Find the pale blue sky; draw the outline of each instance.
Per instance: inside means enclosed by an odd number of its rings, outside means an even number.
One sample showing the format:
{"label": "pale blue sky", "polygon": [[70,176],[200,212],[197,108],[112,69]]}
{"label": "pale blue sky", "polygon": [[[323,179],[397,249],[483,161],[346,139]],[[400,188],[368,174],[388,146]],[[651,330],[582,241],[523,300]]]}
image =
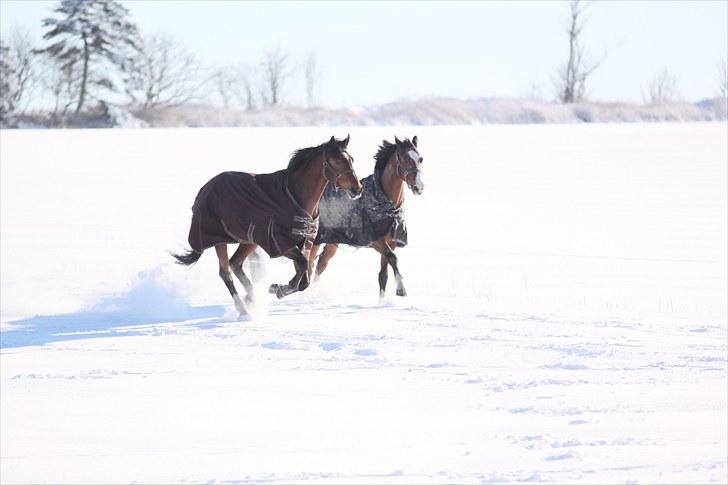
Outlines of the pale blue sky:
{"label": "pale blue sky", "polygon": [[[562,29],[568,7],[564,1],[480,2],[303,2],[170,1],[123,1],[143,31],[172,33],[209,63],[257,62],[263,50],[278,46],[290,51],[294,59],[299,60],[308,49],[316,50],[323,68],[322,102],[331,107],[376,104],[396,99],[429,96],[475,97],[518,96],[527,93],[533,84],[539,85],[544,96],[550,99],[553,92],[551,78],[555,67],[566,54],[567,46]],[[655,73],[666,66],[678,79],[681,92],[687,100],[697,100],[718,94],[718,62],[728,51],[728,0],[710,1],[595,1],[589,8],[584,40],[595,57],[606,48],[612,52],[591,80],[591,97],[598,100],[641,100],[641,91]],[[40,22],[58,2],[0,0],[0,27],[5,37],[14,24],[25,28],[40,39]],[[304,96],[300,71],[292,80],[287,97],[291,102],[301,102]]]}

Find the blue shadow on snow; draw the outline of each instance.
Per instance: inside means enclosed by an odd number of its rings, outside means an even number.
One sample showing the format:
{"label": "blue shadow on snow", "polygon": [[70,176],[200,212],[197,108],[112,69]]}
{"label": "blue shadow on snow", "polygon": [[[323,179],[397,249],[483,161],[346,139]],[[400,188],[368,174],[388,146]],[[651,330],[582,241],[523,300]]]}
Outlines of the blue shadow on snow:
{"label": "blue shadow on snow", "polygon": [[[150,316],[138,316],[131,314],[120,314],[96,311],[92,311],[53,315],[42,315],[11,322],[14,328],[0,332],[0,349],[40,345],[54,342],[93,338],[124,336],[135,336],[149,334],[148,326],[152,324],[175,323],[197,319],[221,318],[226,310],[224,305],[212,305],[211,306],[189,307],[187,312],[183,315],[179,314],[173,317],[157,318]],[[192,326],[203,328],[211,328],[218,325],[211,322],[198,322]],[[142,328],[134,327],[147,327],[146,333]]]}
{"label": "blue shadow on snow", "polygon": [[[11,328],[0,333],[0,348],[4,349],[17,347],[41,345],[54,342],[93,338],[152,334],[156,331],[149,325],[175,323],[193,320],[216,319],[222,318],[225,312],[225,305],[191,306],[172,289],[160,285],[151,274],[151,278],[144,276],[126,294],[106,298],[88,310],[58,315],[36,316],[11,322]],[[185,327],[210,328],[219,325],[220,321],[207,321],[192,322]]]}

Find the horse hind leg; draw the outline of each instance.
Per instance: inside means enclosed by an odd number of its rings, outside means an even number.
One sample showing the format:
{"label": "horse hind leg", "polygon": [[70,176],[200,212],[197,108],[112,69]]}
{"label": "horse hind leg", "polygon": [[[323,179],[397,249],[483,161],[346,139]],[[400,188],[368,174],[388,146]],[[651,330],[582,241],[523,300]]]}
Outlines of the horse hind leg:
{"label": "horse hind leg", "polygon": [[230,266],[233,272],[243,286],[246,292],[245,303],[252,303],[254,300],[254,288],[252,283],[243,270],[243,264],[247,257],[251,255],[256,250],[256,244],[251,244],[241,243],[229,261]]}
{"label": "horse hind leg", "polygon": [[255,285],[261,282],[265,279],[266,274],[264,266],[264,262],[257,250],[258,246],[256,244],[254,249],[245,260],[249,262],[249,268],[250,278],[253,284]]}
{"label": "horse hind leg", "polygon": [[236,308],[241,315],[242,315],[247,313],[243,304],[243,303],[238,294],[233,281],[231,273],[231,269],[227,253],[227,245],[224,243],[215,246],[215,248],[219,263],[219,274],[225,285],[228,289],[233,299]]}
{"label": "horse hind leg", "polygon": [[317,281],[318,280],[327,267],[329,262],[337,252],[338,246],[334,244],[326,244],[322,253],[318,260],[316,267],[316,273],[315,277]]}

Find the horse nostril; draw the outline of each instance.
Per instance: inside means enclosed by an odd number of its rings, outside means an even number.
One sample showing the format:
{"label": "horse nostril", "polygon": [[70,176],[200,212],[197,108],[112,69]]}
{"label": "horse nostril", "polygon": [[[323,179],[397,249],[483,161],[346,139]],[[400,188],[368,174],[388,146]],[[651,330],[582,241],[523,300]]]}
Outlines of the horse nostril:
{"label": "horse nostril", "polygon": [[354,200],[359,199],[362,195],[364,190],[360,187],[355,187],[348,190],[348,194],[350,199]]}

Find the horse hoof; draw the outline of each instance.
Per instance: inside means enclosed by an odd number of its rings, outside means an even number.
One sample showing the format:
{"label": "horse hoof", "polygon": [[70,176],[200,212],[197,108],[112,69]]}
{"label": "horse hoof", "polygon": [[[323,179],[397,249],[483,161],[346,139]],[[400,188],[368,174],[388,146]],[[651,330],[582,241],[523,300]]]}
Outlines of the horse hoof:
{"label": "horse hoof", "polygon": [[398,296],[405,297],[407,296],[406,290],[403,288],[398,288],[396,291],[396,295]]}
{"label": "horse hoof", "polygon": [[285,285],[275,284],[271,284],[269,288],[269,293],[271,294],[275,294],[278,299],[281,299],[287,295]]}

